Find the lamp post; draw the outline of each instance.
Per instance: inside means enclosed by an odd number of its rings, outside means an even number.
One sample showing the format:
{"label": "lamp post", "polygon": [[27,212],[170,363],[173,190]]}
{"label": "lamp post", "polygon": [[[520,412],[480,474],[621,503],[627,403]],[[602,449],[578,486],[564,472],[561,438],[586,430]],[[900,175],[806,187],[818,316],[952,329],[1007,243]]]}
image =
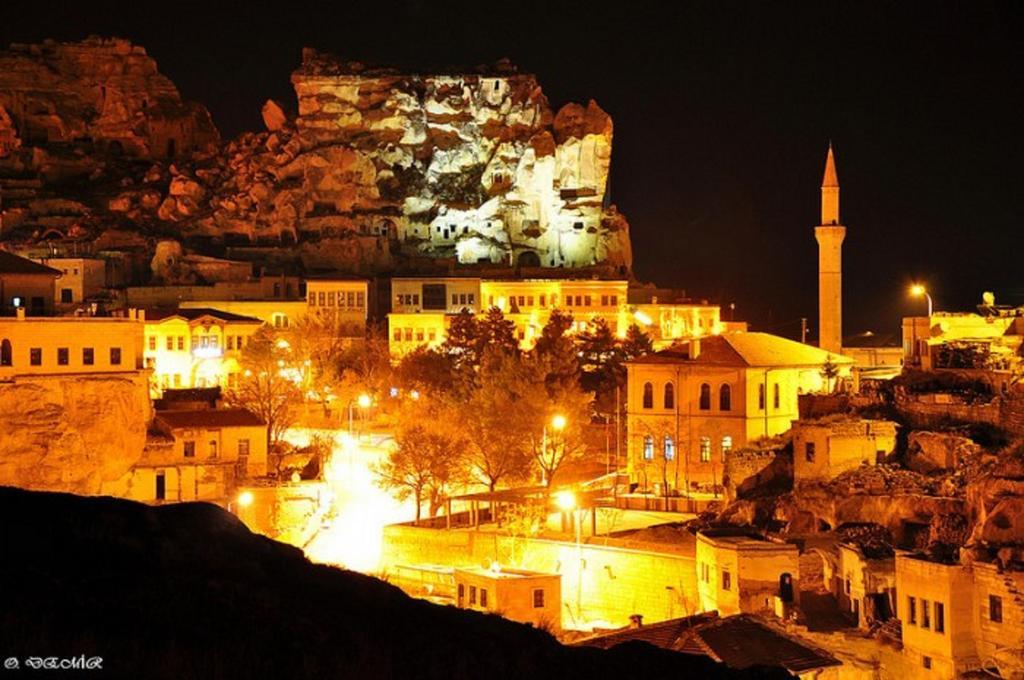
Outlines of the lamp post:
{"label": "lamp post", "polygon": [[[927,324],[930,329],[931,323],[930,318],[933,313],[933,302],[930,295],[922,284],[915,284],[911,286],[910,292],[911,296],[916,297],[925,296],[927,303],[928,317]],[[912,342],[913,344],[911,357],[918,365],[920,362],[920,354],[918,349],[916,333],[917,326],[916,321],[912,321]]]}
{"label": "lamp post", "polygon": [[927,303],[928,317],[931,317],[933,313],[933,302],[931,297],[926,288],[920,284],[914,284],[910,290],[911,296],[918,297],[925,296]]}
{"label": "lamp post", "polygon": [[556,496],[556,502],[559,508],[564,512],[571,512],[575,526],[576,539],[577,559],[576,602],[576,616],[580,618],[581,612],[581,596],[583,563],[581,535],[581,518],[578,511],[579,509],[576,496],[572,491],[561,491]]}
{"label": "lamp post", "polygon": [[372,404],[372,399],[367,393],[362,393],[355,399],[350,400],[348,405],[349,419],[349,428],[348,428],[350,437],[354,435],[353,427],[354,413],[353,406],[358,405],[362,409],[361,414],[364,419],[365,417],[365,410],[369,408]]}
{"label": "lamp post", "polygon": [[[563,431],[567,423],[566,417],[561,414],[557,414],[552,417],[550,424],[553,431],[559,432]],[[547,431],[548,425],[546,422],[542,429],[542,458],[547,464],[548,458]],[[550,480],[547,479],[547,470],[542,465],[542,482],[545,487]]]}

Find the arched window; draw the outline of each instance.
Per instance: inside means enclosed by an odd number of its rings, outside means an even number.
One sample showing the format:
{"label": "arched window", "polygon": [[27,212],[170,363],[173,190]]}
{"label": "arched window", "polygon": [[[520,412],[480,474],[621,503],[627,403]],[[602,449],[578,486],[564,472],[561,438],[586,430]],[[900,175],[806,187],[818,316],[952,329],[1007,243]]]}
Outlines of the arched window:
{"label": "arched window", "polygon": [[663,447],[664,459],[667,461],[672,461],[675,456],[675,445],[672,437],[665,435],[663,442]]}
{"label": "arched window", "polygon": [[711,386],[706,383],[700,385],[699,402],[699,410],[711,410]]}
{"label": "arched window", "polygon": [[13,366],[13,361],[11,342],[5,338],[0,343],[0,366]]}
{"label": "arched window", "polygon": [[652,383],[648,382],[643,385],[643,400],[642,404],[644,409],[653,409],[653,387]]}
{"label": "arched window", "polygon": [[731,387],[727,383],[720,386],[719,403],[719,409],[722,411],[731,411]]}
{"label": "arched window", "polygon": [[709,462],[711,459],[711,441],[710,437],[702,436],[699,441],[700,448],[699,449],[701,462]]}
{"label": "arched window", "polygon": [[643,440],[643,456],[645,460],[653,460],[654,452],[654,441],[652,436],[646,435]]}
{"label": "arched window", "polygon": [[664,389],[664,397],[663,401],[665,409],[675,409],[674,400],[674,384],[670,382],[665,384]]}
{"label": "arched window", "polygon": [[773,383],[773,409],[780,409],[780,391],[778,383]]}
{"label": "arched window", "polygon": [[765,410],[765,401],[766,397],[765,390],[765,386],[763,383],[758,385],[758,410]]}

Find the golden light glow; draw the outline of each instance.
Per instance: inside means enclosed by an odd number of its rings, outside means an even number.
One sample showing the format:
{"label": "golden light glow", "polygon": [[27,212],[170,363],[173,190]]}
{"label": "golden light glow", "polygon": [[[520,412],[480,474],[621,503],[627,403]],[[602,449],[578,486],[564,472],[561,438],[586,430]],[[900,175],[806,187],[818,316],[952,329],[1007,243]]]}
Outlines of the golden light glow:
{"label": "golden light glow", "polygon": [[287,340],[286,340],[282,338],[276,343],[276,346],[280,349],[289,349],[290,345]]}
{"label": "golden light glow", "polygon": [[551,426],[554,430],[559,431],[563,430],[566,427],[567,421],[564,415],[556,414],[552,419]]}
{"label": "golden light glow", "polygon": [[921,284],[913,284],[910,289],[910,293],[912,296],[919,297],[925,295],[927,291],[925,287]]}
{"label": "golden light glow", "polygon": [[575,494],[570,491],[560,491],[555,496],[556,505],[563,511],[570,511],[576,508],[577,503]]}
{"label": "golden light glow", "polygon": [[248,507],[253,503],[254,497],[251,491],[243,491],[238,495],[237,502],[238,506],[243,508]]}
{"label": "golden light glow", "polygon": [[653,320],[648,314],[641,310],[636,310],[633,315],[635,320],[640,324],[644,326],[649,326],[653,324]]}
{"label": "golden light glow", "polygon": [[416,390],[411,390],[410,393],[410,398],[414,400],[418,400],[420,397],[420,393]]}
{"label": "golden light glow", "polygon": [[372,404],[372,399],[368,394],[364,393],[358,396],[357,403],[359,407],[364,408],[369,408]]}

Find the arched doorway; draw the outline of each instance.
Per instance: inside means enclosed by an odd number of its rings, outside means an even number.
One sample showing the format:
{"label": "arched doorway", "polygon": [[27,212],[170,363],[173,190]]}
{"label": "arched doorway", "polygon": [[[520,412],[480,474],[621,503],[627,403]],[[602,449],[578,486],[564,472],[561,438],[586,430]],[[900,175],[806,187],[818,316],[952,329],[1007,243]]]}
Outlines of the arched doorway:
{"label": "arched doorway", "polygon": [[792,603],[794,594],[793,587],[793,581],[792,576],[789,572],[785,572],[780,575],[779,584],[779,598],[785,603]]}
{"label": "arched doorway", "polygon": [[13,365],[13,361],[12,346],[10,340],[5,338],[0,343],[0,366],[9,367]]}
{"label": "arched doorway", "polygon": [[518,266],[523,267],[540,267],[541,263],[539,255],[535,252],[531,251],[523,251],[518,255],[517,262]]}

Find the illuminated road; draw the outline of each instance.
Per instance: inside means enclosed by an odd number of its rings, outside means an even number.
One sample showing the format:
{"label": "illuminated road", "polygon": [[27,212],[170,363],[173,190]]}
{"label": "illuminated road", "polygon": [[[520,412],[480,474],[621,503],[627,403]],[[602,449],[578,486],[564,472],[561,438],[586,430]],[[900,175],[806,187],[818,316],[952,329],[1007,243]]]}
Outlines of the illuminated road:
{"label": "illuminated road", "polygon": [[412,520],[415,514],[412,502],[400,503],[377,485],[371,466],[385,458],[393,440],[388,433],[367,433],[358,442],[351,439],[345,430],[333,430],[294,428],[286,432],[285,439],[294,445],[301,446],[308,444],[312,436],[318,434],[334,439],[333,455],[324,467],[324,478],[331,492],[333,506],[320,529],[305,548],[307,556],[313,561],[341,566],[349,569],[366,573],[378,572],[381,554],[383,527],[388,524]]}

